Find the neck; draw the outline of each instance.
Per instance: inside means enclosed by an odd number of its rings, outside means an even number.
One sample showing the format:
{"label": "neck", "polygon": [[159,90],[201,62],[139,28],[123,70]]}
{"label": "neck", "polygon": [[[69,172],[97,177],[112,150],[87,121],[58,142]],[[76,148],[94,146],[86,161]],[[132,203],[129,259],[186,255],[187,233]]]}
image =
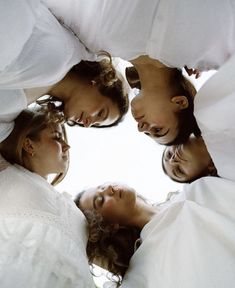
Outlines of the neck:
{"label": "neck", "polygon": [[166,68],[168,67],[161,62],[155,59],[153,59],[146,55],[141,55],[143,56],[139,56],[139,57],[134,59],[130,61],[134,66],[139,65],[149,64],[153,65],[157,68]]}
{"label": "neck", "polygon": [[138,73],[140,82],[141,84],[141,88],[142,90],[146,89],[150,89],[164,85],[169,81],[171,75],[171,73],[176,70],[174,68],[170,68],[164,65],[160,62],[156,60],[152,59],[147,56],[141,56],[138,58],[133,60],[132,63],[136,69]]}
{"label": "neck", "polygon": [[72,93],[74,89],[73,81],[71,80],[72,78],[72,74],[68,73],[67,74],[62,80],[61,80],[57,83],[50,89],[48,93],[49,95],[57,98],[63,102],[67,100],[70,96]]}
{"label": "neck", "polygon": [[141,229],[150,221],[157,212],[157,210],[151,205],[145,202],[140,198],[137,198],[136,203],[136,212],[134,216],[132,217],[132,221],[131,225],[135,226]]}

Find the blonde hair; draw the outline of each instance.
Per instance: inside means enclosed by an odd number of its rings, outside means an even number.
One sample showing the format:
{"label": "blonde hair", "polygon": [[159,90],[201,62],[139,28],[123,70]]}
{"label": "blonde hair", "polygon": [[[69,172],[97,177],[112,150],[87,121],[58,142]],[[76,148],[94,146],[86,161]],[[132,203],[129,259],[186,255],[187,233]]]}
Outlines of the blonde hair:
{"label": "blonde hair", "polygon": [[[65,140],[67,141],[66,133],[64,125],[64,118],[61,113],[54,109],[53,105],[49,105],[43,108],[42,107],[34,109],[26,109],[21,112],[15,120],[15,125],[13,130],[9,136],[0,144],[0,152],[5,159],[12,164],[17,164],[29,169],[29,168],[25,160],[27,152],[23,148],[23,144],[26,137],[36,141],[40,139],[40,133],[45,129],[50,126],[54,124],[59,124],[61,125]],[[62,181],[65,176],[67,172],[57,174],[50,184],[55,185]]]}

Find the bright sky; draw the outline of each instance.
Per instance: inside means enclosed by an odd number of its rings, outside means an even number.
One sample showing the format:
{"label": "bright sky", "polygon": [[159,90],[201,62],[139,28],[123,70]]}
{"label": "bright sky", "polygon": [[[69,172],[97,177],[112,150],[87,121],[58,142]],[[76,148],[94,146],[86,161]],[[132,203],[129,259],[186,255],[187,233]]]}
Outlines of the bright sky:
{"label": "bright sky", "polygon": [[[116,127],[106,129],[102,129],[74,127],[68,127],[67,131],[69,143],[71,147],[70,152],[70,167],[67,175],[61,184],[57,186],[58,190],[67,192],[75,195],[86,187],[95,186],[107,181],[116,181],[125,183],[135,188],[138,193],[143,194],[146,198],[157,202],[165,200],[167,193],[171,191],[175,191],[179,189],[181,185],[170,180],[163,172],[161,166],[161,157],[164,147],[159,145],[142,133],[137,132],[137,124],[129,111],[123,122]],[[204,73],[195,84],[198,89],[202,84],[212,73]],[[97,285],[102,288],[103,279],[97,279]],[[122,72],[125,64],[122,63],[121,68]],[[129,98],[133,98],[133,93],[131,93]]]}

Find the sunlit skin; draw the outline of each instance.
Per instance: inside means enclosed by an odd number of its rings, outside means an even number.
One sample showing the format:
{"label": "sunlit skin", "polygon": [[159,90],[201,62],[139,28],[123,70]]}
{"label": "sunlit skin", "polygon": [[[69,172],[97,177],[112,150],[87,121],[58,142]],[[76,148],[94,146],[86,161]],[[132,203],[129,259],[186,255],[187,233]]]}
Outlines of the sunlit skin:
{"label": "sunlit skin", "polygon": [[164,169],[167,175],[172,179],[181,182],[187,182],[197,177],[203,173],[207,168],[209,172],[214,167],[210,156],[207,150],[203,140],[201,137],[197,138],[192,135],[187,142],[183,144],[179,145],[170,146],[165,149],[163,153],[163,157],[162,162]]}
{"label": "sunlit skin", "polygon": [[55,125],[55,124],[41,131],[39,136],[39,140],[33,140],[29,138],[26,138],[24,144],[25,150],[27,150],[27,156],[28,162],[30,166],[30,170],[38,174],[44,178],[47,178],[49,174],[56,173],[63,173],[67,171],[69,160],[69,150],[70,146],[66,142],[64,138],[63,131],[60,125]]}
{"label": "sunlit skin", "polygon": [[104,220],[112,224],[125,225],[133,225],[142,228],[150,219],[155,212],[153,208],[137,196],[136,191],[132,188],[122,184],[112,183],[106,183],[97,187],[88,189],[84,192],[80,200],[80,206],[82,210],[94,210],[101,214]]}
{"label": "sunlit skin", "polygon": [[131,109],[133,117],[138,123],[138,128],[139,132],[143,132],[147,135],[152,137],[157,142],[160,144],[167,144],[171,142],[176,138],[178,131],[177,112],[188,107],[188,101],[186,97],[182,95],[170,96],[175,94],[173,93],[171,85],[169,81],[172,69],[160,64],[152,59],[153,62],[134,62],[134,65],[138,72],[141,84],[141,88],[140,92],[131,102]]}
{"label": "sunlit skin", "polygon": [[113,103],[110,99],[104,96],[99,92],[96,84],[75,75],[69,74],[52,88],[49,93],[50,95],[54,96],[63,101],[64,105],[64,111],[65,117],[69,120],[73,122],[79,123],[85,127],[98,126],[102,125],[107,126],[115,122],[120,116],[120,112],[118,108],[117,104]]}

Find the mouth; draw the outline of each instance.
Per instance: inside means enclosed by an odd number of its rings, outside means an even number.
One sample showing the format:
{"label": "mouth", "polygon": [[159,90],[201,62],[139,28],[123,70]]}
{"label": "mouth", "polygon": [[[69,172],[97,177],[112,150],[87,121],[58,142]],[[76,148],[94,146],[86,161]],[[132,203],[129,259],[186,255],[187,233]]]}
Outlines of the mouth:
{"label": "mouth", "polygon": [[75,119],[75,122],[80,123],[81,123],[83,118],[84,112],[82,112],[80,116],[80,117]]}

